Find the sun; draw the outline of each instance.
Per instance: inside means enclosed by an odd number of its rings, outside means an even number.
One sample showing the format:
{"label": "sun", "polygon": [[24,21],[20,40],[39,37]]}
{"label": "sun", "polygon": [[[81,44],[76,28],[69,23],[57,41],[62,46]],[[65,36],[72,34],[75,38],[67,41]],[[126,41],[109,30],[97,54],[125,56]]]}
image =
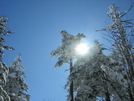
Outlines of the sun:
{"label": "sun", "polygon": [[85,43],[79,43],[81,44],[77,45],[75,49],[78,54],[82,54],[82,55],[87,53],[89,48]]}

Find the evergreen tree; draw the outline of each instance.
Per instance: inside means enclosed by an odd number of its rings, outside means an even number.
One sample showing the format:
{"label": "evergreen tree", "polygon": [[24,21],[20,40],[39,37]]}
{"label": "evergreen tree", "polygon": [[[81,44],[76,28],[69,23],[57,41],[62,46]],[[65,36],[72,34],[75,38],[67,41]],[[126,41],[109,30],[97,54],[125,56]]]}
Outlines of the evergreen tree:
{"label": "evergreen tree", "polygon": [[[60,67],[65,63],[69,63],[70,65],[70,69],[69,69],[70,71],[70,75],[73,71],[73,65],[72,61],[73,59],[77,59],[79,56],[75,50],[76,46],[81,43],[82,43],[84,42],[80,40],[83,38],[85,38],[85,35],[80,33],[79,33],[75,36],[70,34],[65,31],[61,31],[61,34],[63,38],[62,41],[62,45],[57,48],[57,49],[52,51],[51,54],[52,57],[57,56],[59,56],[58,61],[55,66],[54,68],[59,67]],[[73,85],[73,80],[71,80],[69,85],[70,85],[69,89],[68,93],[69,91],[68,100],[70,101],[74,101],[73,95],[74,95],[73,87],[74,83]]]}
{"label": "evergreen tree", "polygon": [[[105,75],[104,76],[104,71],[101,66],[105,64],[106,65],[110,64],[109,63],[108,58],[104,55],[102,51],[104,48],[100,45],[98,41],[95,41],[93,46],[91,47],[90,48],[88,53],[85,57],[78,59],[74,65],[74,69],[73,73],[69,76],[68,81],[69,83],[72,78],[74,82],[74,92],[76,92],[75,101],[96,101],[97,97],[105,97],[105,95],[104,95],[107,91],[105,86],[104,86],[105,83],[103,79],[102,79]],[[65,86],[66,87],[68,86],[68,82]],[[105,87],[105,90],[104,88]],[[104,90],[101,90],[102,89]]]}
{"label": "evergreen tree", "polygon": [[[126,13],[126,12],[122,14],[118,11],[117,7],[113,6],[109,6],[109,10],[108,12],[109,18],[110,16],[114,24],[106,26],[106,28],[102,30],[108,31],[110,32],[105,34],[110,38],[106,39],[112,43],[111,53],[107,56],[104,55],[101,51],[91,56],[93,57],[91,58],[84,57],[82,60],[78,60],[75,65],[74,72],[69,78],[70,79],[74,79],[75,88],[76,94],[76,98],[75,96],[76,101],[96,101],[96,99],[100,100],[101,101],[134,101],[134,89],[133,64],[134,61],[133,56],[133,31],[133,26],[132,22],[129,21],[131,20],[122,20],[122,18]],[[133,5],[132,5],[128,11],[127,12],[131,9]],[[99,48],[99,50],[101,49],[102,50],[103,49]]]}
{"label": "evergreen tree", "polygon": [[3,63],[2,58],[4,54],[4,51],[2,50],[14,50],[13,48],[2,44],[4,43],[2,42],[5,42],[4,37],[4,36],[8,36],[9,34],[13,34],[12,33],[5,24],[6,24],[8,19],[5,17],[0,17],[0,101],[29,101],[29,95],[26,94],[22,91],[27,91],[28,87],[24,81],[22,77],[24,76],[25,78],[24,72],[20,69],[23,69],[23,66],[20,65],[21,62],[20,55],[15,58],[15,63],[14,61],[10,67],[7,67],[5,63]]}
{"label": "evergreen tree", "polygon": [[9,68],[9,71],[7,80],[6,85],[4,88],[10,97],[11,101],[29,101],[29,95],[28,95],[23,92],[28,90],[28,85],[24,82],[23,77],[25,77],[24,73],[25,74],[22,70],[23,68],[24,70],[24,67],[20,65],[21,61],[21,57],[19,54],[15,59],[15,60]]}
{"label": "evergreen tree", "polygon": [[2,62],[2,57],[4,53],[3,50],[13,50],[13,48],[8,46],[3,45],[3,42],[5,42],[4,38],[2,37],[7,36],[10,34],[11,34],[13,33],[9,30],[8,29],[6,25],[4,24],[6,24],[8,19],[5,17],[0,17],[0,90],[1,88],[0,93],[0,100],[3,101],[10,101],[10,98],[6,92],[3,88],[6,84],[8,73],[8,68],[5,64],[5,63]]}
{"label": "evergreen tree", "polygon": [[[52,51],[51,55],[54,56],[59,56],[58,62],[57,62],[55,67],[57,67],[61,66],[65,63],[70,63],[72,68],[70,68],[70,74],[68,78],[67,83],[64,88],[72,87],[69,85],[73,84],[72,89],[73,94],[75,91],[75,98],[72,100],[72,98],[69,94],[68,99],[68,101],[79,101],[111,101],[134,101],[134,49],[134,40],[133,42],[134,34],[134,29],[133,24],[131,20],[123,20],[123,17],[132,9],[133,5],[130,8],[127,12],[121,13],[119,12],[117,7],[113,5],[114,6],[109,6],[108,16],[110,17],[113,23],[110,25],[108,25],[102,30],[107,32],[105,35],[109,38],[105,38],[113,45],[109,48],[112,52],[108,55],[104,55],[103,50],[107,48],[104,48],[97,40],[92,47],[90,47],[89,52],[84,56],[79,58],[79,55],[75,53],[74,48],[80,41],[75,42],[76,37],[67,33],[67,32],[62,31],[61,33],[63,36],[62,42],[62,46],[58,47],[55,51]],[[70,60],[71,59],[77,59],[77,60],[73,66]],[[71,93],[69,88],[68,92]]]}

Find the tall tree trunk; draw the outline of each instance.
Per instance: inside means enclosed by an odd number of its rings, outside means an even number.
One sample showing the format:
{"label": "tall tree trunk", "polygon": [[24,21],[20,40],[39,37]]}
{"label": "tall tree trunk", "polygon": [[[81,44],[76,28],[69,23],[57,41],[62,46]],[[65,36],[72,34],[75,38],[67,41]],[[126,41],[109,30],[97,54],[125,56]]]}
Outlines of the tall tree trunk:
{"label": "tall tree trunk", "polygon": [[110,101],[110,96],[108,92],[105,93],[106,97],[106,101]]}
{"label": "tall tree trunk", "polygon": [[[70,92],[71,100],[69,101],[74,101],[73,96],[73,81],[72,79],[70,86]],[[72,65],[72,59],[70,59],[70,75],[72,72],[72,67],[73,63]]]}

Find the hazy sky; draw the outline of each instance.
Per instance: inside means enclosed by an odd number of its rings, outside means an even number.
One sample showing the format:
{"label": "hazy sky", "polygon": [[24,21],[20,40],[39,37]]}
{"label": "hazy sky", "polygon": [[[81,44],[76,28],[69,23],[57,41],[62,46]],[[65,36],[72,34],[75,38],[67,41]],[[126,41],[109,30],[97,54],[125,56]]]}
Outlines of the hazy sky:
{"label": "hazy sky", "polygon": [[[67,93],[64,89],[64,85],[65,85],[68,74],[68,72],[64,73],[64,70],[70,65],[64,65],[63,68],[59,68],[52,70],[58,58],[51,59],[50,54],[51,51],[56,49],[57,47],[61,45],[61,38],[60,31],[65,30],[74,35],[78,33],[84,33],[87,37],[86,41],[87,41],[89,45],[93,45],[93,40],[98,39],[102,43],[106,43],[102,37],[101,32],[96,32],[95,30],[101,29],[105,27],[111,21],[108,17],[106,12],[108,11],[108,5],[117,4],[122,12],[128,10],[134,1],[134,0],[0,0],[0,15],[8,17],[9,19],[7,26],[8,26],[10,30],[15,33],[9,37],[6,37],[6,45],[12,46],[16,50],[14,51],[5,52],[4,61],[8,66],[13,61],[15,56],[21,53],[22,57],[22,64],[25,68],[25,72],[27,77],[25,80],[28,85],[29,85],[29,89],[28,93],[31,97],[30,101],[66,101],[66,97]],[[134,19],[134,7],[124,18],[125,19]]]}

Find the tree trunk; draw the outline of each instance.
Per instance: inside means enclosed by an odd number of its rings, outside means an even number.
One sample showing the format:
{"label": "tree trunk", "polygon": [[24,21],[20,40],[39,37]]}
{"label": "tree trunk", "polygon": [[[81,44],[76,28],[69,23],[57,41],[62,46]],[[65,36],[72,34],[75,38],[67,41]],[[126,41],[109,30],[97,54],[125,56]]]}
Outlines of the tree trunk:
{"label": "tree trunk", "polygon": [[[70,92],[71,100],[69,101],[74,101],[73,96],[73,81],[72,79],[70,86]],[[70,75],[72,72],[72,59],[70,59]]]}
{"label": "tree trunk", "polygon": [[106,101],[110,101],[110,96],[108,92],[105,93],[106,97]]}

